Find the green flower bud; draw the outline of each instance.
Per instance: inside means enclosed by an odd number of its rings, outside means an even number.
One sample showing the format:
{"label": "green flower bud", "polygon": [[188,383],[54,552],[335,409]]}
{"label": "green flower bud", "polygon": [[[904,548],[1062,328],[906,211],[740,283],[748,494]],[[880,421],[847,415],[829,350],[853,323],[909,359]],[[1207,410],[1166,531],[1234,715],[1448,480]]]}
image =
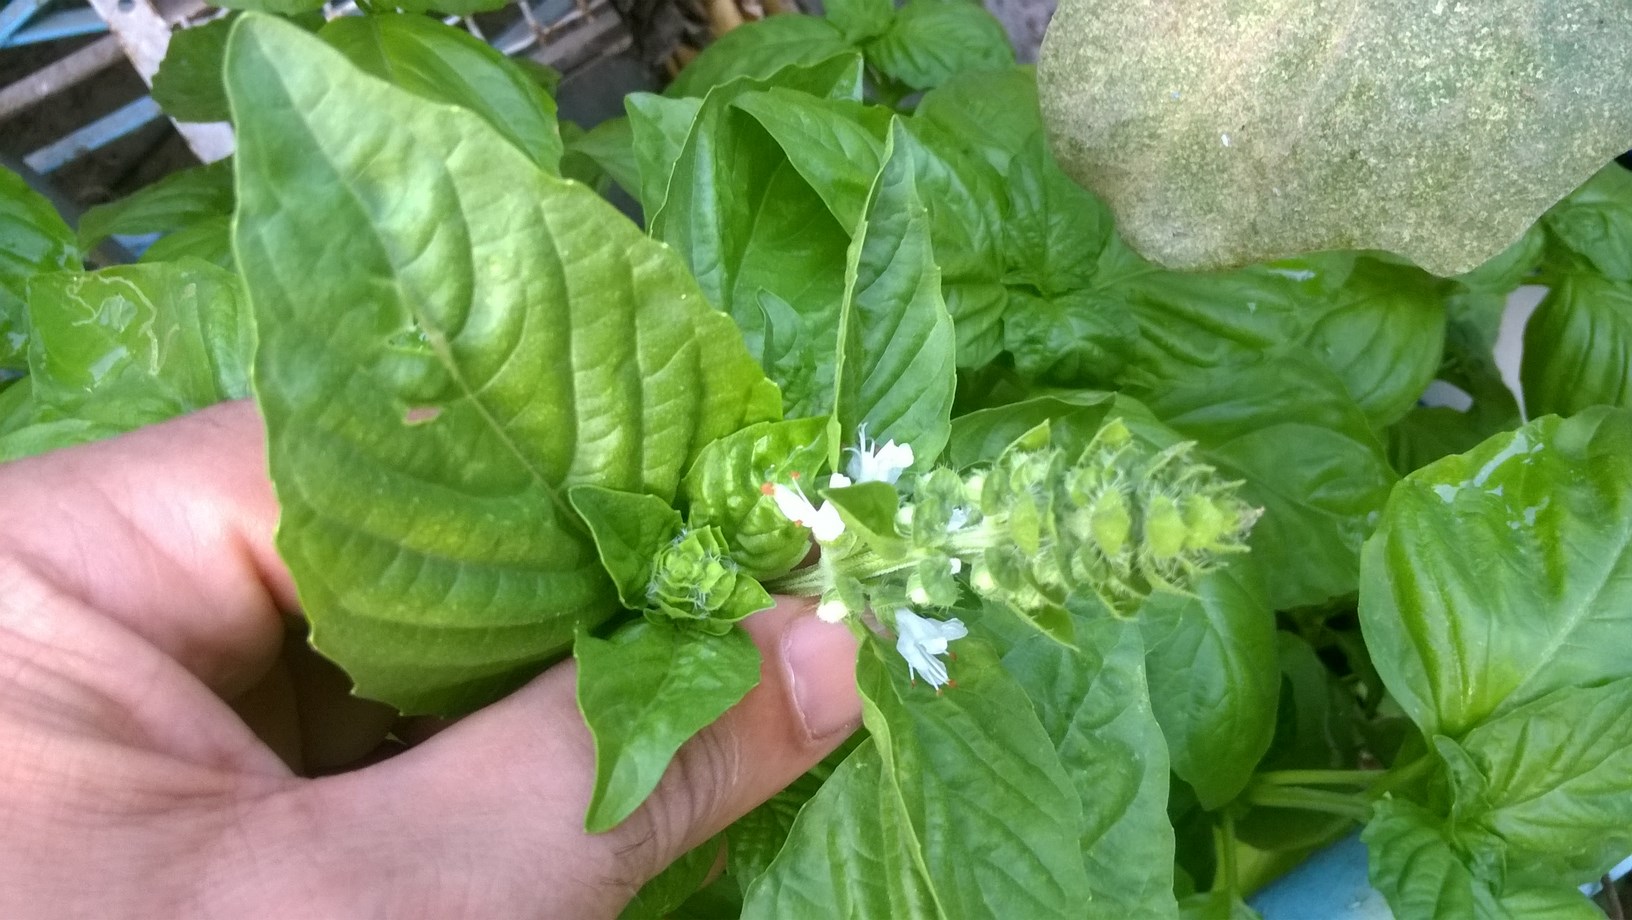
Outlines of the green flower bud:
{"label": "green flower bud", "polygon": [[648,617],[688,621],[711,632],[722,633],[729,630],[732,623],[754,612],[771,607],[771,598],[757,581],[743,572],[729,555],[724,537],[716,526],[684,530],[658,553],[647,589]]}
{"label": "green flower bud", "polygon": [[1073,594],[1094,594],[1118,615],[1131,614],[1154,588],[1185,593],[1194,579],[1218,566],[1221,555],[1244,551],[1244,538],[1258,514],[1234,495],[1235,484],[1220,481],[1212,468],[1196,461],[1187,443],[1153,452],[1134,439],[1121,420],[1109,421],[1074,461],[1039,435],[1047,429],[1035,429],[1004,453],[984,476],[980,504],[993,540],[974,562],[975,590],[982,595],[1030,613],[1066,605]]}

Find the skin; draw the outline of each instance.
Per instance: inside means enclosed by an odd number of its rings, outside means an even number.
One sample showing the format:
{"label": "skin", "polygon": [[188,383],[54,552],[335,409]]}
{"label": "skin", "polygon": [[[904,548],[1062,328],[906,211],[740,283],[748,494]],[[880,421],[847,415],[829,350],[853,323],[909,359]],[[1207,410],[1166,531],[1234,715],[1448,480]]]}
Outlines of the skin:
{"label": "skin", "polygon": [[[845,628],[816,621],[809,602],[786,599],[746,623],[765,657],[761,683],[741,704],[682,748],[653,797],[627,822],[603,836],[585,835],[581,824],[593,777],[593,749],[574,702],[574,670],[569,660],[505,699],[455,723],[402,722],[380,706],[348,697],[343,677],[304,648],[294,585],[271,544],[278,509],[267,477],[262,424],[249,404],[229,404],[107,442],[0,466],[0,872],[0,915],[8,918],[299,917],[311,918],[614,917],[642,883],[811,767],[856,727],[861,709],[854,688],[855,643]],[[380,747],[392,726],[411,746]]]}

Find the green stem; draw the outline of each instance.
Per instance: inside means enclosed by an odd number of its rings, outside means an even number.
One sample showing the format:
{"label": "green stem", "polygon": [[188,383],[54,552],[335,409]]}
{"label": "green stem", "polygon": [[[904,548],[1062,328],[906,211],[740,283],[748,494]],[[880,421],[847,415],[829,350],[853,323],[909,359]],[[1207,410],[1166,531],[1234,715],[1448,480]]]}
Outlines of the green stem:
{"label": "green stem", "polygon": [[1369,816],[1369,807],[1367,799],[1359,795],[1296,787],[1266,786],[1254,786],[1246,793],[1246,800],[1251,804],[1263,807],[1293,809],[1321,812],[1348,818],[1363,823]]}
{"label": "green stem", "polygon": [[1257,774],[1254,778],[1257,783],[1272,786],[1353,786],[1363,788],[1369,787],[1387,774],[1380,770],[1283,770]]}
{"label": "green stem", "polygon": [[1221,821],[1218,831],[1218,844],[1220,871],[1225,889],[1233,899],[1240,896],[1239,873],[1236,850],[1237,842],[1233,813],[1226,809],[1221,814]]}
{"label": "green stem", "polygon": [[1368,798],[1375,800],[1389,793],[1409,785],[1431,772],[1437,758],[1431,754],[1426,754],[1416,760],[1402,767],[1395,767],[1386,772],[1378,782],[1369,789]]}

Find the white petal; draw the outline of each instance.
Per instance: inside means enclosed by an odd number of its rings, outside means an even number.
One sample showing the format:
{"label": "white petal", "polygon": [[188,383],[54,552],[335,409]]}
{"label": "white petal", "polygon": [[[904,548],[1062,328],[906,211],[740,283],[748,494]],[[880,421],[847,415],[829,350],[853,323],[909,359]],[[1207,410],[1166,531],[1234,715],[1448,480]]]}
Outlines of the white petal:
{"label": "white petal", "polygon": [[828,502],[824,502],[820,509],[815,511],[811,519],[802,523],[811,528],[813,535],[818,542],[829,542],[835,539],[844,532],[845,527],[836,507]]}
{"label": "white petal", "polygon": [[878,448],[874,456],[876,465],[886,471],[888,481],[895,482],[903,471],[914,463],[914,454],[909,444],[897,444],[892,440]]}
{"label": "white petal", "polygon": [[896,611],[896,627],[898,634],[897,650],[907,662],[911,671],[937,687],[947,683],[948,677],[945,664],[934,656],[948,653],[948,642],[967,636],[967,628],[957,619],[942,621],[921,617],[905,607]]}
{"label": "white petal", "polygon": [[817,517],[817,511],[803,495],[784,486],[774,485],[772,491],[773,500],[783,515],[791,521],[802,526],[811,526],[811,521]]}
{"label": "white petal", "polygon": [[836,598],[822,600],[816,611],[818,618],[825,622],[836,623],[843,621],[850,613],[849,607]]}
{"label": "white petal", "polygon": [[950,570],[953,575],[961,573],[963,566],[963,561],[957,557],[952,557],[950,560]]}
{"label": "white petal", "polygon": [[853,483],[851,479],[843,474],[835,473],[830,476],[828,488],[845,488],[851,486]]}

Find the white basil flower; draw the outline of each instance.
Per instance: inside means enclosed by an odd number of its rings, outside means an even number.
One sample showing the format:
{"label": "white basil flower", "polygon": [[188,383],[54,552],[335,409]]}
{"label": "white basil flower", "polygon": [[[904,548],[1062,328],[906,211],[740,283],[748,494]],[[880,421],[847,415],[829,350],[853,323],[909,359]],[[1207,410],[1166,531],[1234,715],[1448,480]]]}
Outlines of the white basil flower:
{"label": "white basil flower", "polygon": [[969,632],[960,619],[953,618],[944,621],[921,617],[905,607],[896,611],[897,651],[907,661],[910,673],[923,678],[938,690],[950,682],[946,665],[937,656],[949,654],[948,642],[966,637]]}
{"label": "white basil flower", "polygon": [[[835,506],[825,500],[818,509],[801,491],[778,484],[768,484],[765,488],[783,515],[794,523],[811,529],[813,535],[818,542],[831,542],[844,532],[844,524]],[[831,487],[842,487],[849,484],[843,477],[835,474]]]}
{"label": "white basil flower", "polygon": [[868,441],[864,426],[858,430],[858,447],[847,449],[851,456],[847,468],[850,478],[859,483],[872,482],[884,482],[895,484],[901,475],[915,461],[911,446],[904,444],[898,444],[892,439],[881,445]]}

